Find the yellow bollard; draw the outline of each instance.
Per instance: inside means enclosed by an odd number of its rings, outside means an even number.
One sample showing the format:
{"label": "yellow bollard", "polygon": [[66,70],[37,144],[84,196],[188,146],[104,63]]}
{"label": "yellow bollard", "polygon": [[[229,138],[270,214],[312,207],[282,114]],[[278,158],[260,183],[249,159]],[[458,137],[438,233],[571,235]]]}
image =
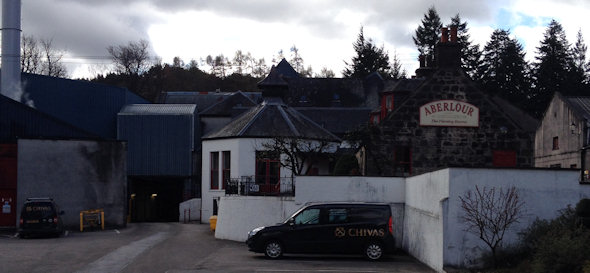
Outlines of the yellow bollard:
{"label": "yellow bollard", "polygon": [[217,219],[217,215],[214,215],[209,218],[210,226],[211,231],[215,231],[216,227]]}

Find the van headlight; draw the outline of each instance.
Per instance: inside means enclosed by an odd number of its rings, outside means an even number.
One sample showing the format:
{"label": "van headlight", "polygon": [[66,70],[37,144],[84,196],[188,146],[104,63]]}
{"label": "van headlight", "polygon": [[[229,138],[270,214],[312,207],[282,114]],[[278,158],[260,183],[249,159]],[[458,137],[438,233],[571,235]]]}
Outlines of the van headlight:
{"label": "van headlight", "polygon": [[249,238],[255,235],[260,231],[264,229],[266,227],[259,227],[257,228],[256,228],[252,230],[249,232],[248,233],[248,238]]}

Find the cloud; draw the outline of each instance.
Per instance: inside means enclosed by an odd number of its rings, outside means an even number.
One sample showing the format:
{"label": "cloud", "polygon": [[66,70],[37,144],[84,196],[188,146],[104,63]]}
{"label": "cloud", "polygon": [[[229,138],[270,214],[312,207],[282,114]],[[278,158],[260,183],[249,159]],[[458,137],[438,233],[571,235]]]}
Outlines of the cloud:
{"label": "cloud", "polygon": [[[392,54],[395,49],[411,74],[416,64],[416,50],[412,40],[415,31],[429,7],[435,6],[444,24],[449,24],[450,18],[458,14],[468,23],[472,40],[483,46],[494,28],[510,28],[517,37],[526,42],[527,56],[534,55],[529,50],[539,36],[530,32],[545,27],[547,18],[555,18],[563,24],[572,43],[576,32],[585,25],[583,20],[590,9],[590,2],[585,0],[459,0],[455,1],[431,0],[367,0],[363,1],[351,0],[298,0],[273,1],[267,0],[105,0],[98,1],[76,0],[23,0],[23,34],[44,38],[53,38],[55,46],[66,50],[71,58],[80,58],[85,62],[97,62],[85,57],[100,56],[107,57],[106,46],[124,44],[144,38],[149,39],[154,53],[162,56],[167,63],[174,56],[180,56],[187,60],[223,53],[231,57],[239,49],[270,61],[272,55],[282,48],[288,56],[288,50],[293,44],[298,47],[306,62],[318,70],[325,65],[335,71],[342,71],[344,60],[349,60],[353,56],[352,44],[356,39],[360,26],[365,26],[365,34]],[[590,36],[590,28],[583,29],[585,38]]]}

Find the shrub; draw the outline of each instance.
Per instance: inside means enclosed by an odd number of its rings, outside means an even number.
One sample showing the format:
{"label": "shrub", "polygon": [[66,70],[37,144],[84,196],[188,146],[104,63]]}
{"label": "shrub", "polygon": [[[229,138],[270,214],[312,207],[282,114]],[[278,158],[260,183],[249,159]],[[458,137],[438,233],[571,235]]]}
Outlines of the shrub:
{"label": "shrub", "polygon": [[587,247],[590,242],[590,232],[586,229],[581,229],[571,230],[565,229],[559,232],[552,231],[542,237],[534,254],[532,262],[532,268],[534,272],[553,272],[557,273],[564,272],[582,272],[583,267],[590,255],[590,249]]}
{"label": "shrub", "polygon": [[524,251],[530,255],[529,259],[531,260],[531,271],[536,272],[582,272],[590,269],[590,265],[589,261],[590,257],[590,230],[580,224],[580,219],[576,215],[577,210],[574,210],[570,205],[567,208],[560,211],[560,215],[556,218],[552,220],[536,220],[521,236]]}
{"label": "shrub", "polygon": [[358,175],[359,165],[358,167],[358,162],[355,156],[350,154],[346,154],[348,155],[342,155],[338,160],[335,165],[334,170],[334,175]]}

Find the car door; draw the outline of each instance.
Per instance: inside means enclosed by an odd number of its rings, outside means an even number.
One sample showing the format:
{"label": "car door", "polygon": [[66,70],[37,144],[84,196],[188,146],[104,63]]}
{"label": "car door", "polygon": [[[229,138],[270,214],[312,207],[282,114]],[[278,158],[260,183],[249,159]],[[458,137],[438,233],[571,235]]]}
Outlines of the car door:
{"label": "car door", "polygon": [[347,243],[348,239],[347,229],[348,223],[348,208],[337,206],[339,207],[328,207],[324,209],[320,231],[321,235],[318,241],[322,248],[322,252],[333,253],[340,253],[345,252],[348,247]]}
{"label": "car door", "polygon": [[317,242],[321,236],[317,229],[320,227],[320,222],[321,208],[317,207],[309,207],[295,215],[290,223],[290,228],[283,238],[286,250],[290,252],[305,253],[312,253],[318,251]]}

